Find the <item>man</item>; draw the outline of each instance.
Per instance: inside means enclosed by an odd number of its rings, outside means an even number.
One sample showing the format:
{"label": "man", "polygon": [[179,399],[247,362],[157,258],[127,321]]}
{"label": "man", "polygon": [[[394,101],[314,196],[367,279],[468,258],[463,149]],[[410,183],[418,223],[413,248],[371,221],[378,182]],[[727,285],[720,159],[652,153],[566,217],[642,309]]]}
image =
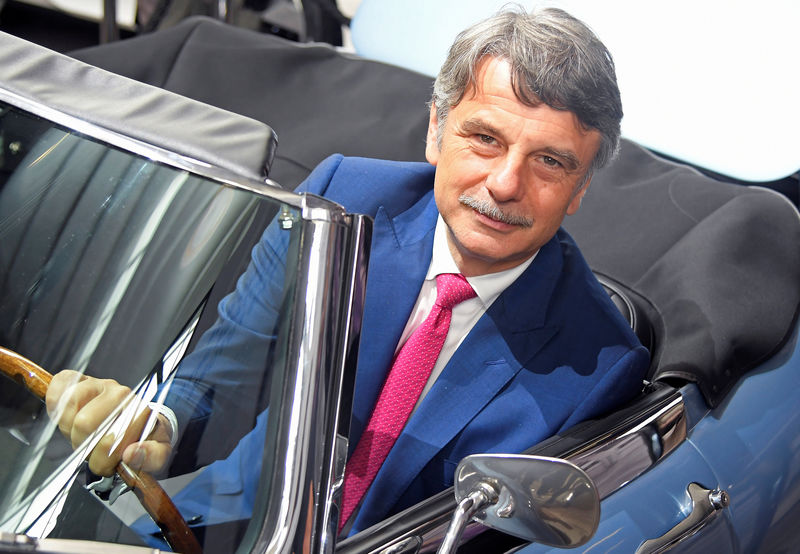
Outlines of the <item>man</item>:
{"label": "man", "polygon": [[[333,199],[354,212],[370,214],[375,220],[350,438],[351,452],[344,487],[343,523],[354,533],[452,484],[454,466],[467,454],[482,452],[518,452],[571,425],[605,412],[634,395],[640,388],[649,357],[590,272],[573,241],[560,227],[563,217],[576,213],[594,172],[612,158],[617,147],[622,111],[610,54],[589,29],[566,13],[552,9],[530,14],[505,12],[478,24],[458,36],[434,86],[424,164],[330,157],[311,174],[301,189]],[[258,433],[235,445],[253,426],[252,418],[235,416],[238,397],[264,365],[253,360],[268,358],[276,309],[270,290],[279,288],[281,237],[268,228],[235,292],[219,304],[220,319],[182,366],[166,400],[169,410],[146,441],[136,444],[137,427],[114,455],[96,448],[89,462],[95,472],[109,474],[120,458],[151,472],[162,468],[171,457],[177,432],[186,443],[201,429],[234,453],[201,476],[228,475],[247,465],[236,461]],[[85,378],[73,387],[75,376],[66,371],[55,377],[47,396],[48,408],[74,445],[87,435],[127,392],[116,384]],[[392,380],[410,367],[416,379],[412,395]],[[384,407],[403,396],[402,416],[385,417]],[[432,351],[420,336],[435,327],[442,339]],[[444,288],[460,302],[443,306]],[[447,326],[428,322],[446,312]],[[386,419],[397,425],[387,431]]]}

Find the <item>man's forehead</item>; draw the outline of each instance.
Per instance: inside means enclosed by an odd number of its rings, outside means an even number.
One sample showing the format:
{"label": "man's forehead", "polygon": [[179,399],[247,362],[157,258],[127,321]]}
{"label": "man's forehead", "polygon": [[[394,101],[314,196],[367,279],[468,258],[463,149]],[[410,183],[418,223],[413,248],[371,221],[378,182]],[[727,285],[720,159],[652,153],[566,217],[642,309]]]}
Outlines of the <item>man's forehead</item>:
{"label": "man's forehead", "polygon": [[524,94],[522,90],[526,85],[517,86],[511,65],[505,58],[498,57],[487,54],[478,63],[472,79],[469,80],[462,96],[458,103],[453,108],[465,101],[475,101],[480,102],[480,96],[491,92],[491,88],[500,84],[507,85],[513,92],[514,99],[520,104],[530,108],[537,108],[545,106],[557,111],[569,113],[576,129],[582,136],[597,135],[599,141],[600,131],[583,123],[575,112],[561,106],[554,106],[543,101],[532,91],[527,88]]}

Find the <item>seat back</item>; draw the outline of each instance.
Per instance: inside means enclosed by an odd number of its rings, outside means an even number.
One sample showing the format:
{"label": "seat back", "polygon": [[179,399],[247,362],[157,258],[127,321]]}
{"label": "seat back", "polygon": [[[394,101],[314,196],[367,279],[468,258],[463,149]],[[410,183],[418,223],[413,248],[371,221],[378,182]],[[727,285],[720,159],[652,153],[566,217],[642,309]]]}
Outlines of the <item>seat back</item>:
{"label": "seat back", "polygon": [[630,325],[639,340],[645,348],[652,352],[655,347],[655,336],[653,326],[645,309],[643,309],[644,300],[637,298],[635,294],[616,281],[601,274],[594,274],[617,308]]}

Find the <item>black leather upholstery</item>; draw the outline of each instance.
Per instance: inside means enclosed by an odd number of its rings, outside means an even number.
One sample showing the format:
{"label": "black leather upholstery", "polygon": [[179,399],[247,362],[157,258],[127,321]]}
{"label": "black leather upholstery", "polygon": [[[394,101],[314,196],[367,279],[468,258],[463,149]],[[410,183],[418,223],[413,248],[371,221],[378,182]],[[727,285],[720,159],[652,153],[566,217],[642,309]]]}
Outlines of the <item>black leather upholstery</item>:
{"label": "black leather upholstery", "polygon": [[655,337],[652,323],[649,318],[646,311],[642,306],[644,299],[637,299],[635,293],[626,289],[619,283],[601,274],[595,274],[601,284],[615,305],[626,319],[642,344],[650,351],[653,351],[655,347]]}

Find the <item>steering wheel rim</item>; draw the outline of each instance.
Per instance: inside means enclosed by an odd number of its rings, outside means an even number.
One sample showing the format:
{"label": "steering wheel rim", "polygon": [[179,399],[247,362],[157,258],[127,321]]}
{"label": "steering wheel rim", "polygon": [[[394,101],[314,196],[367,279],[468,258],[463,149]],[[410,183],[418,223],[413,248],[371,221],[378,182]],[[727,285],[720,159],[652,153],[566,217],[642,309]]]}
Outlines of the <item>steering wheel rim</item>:
{"label": "steering wheel rim", "polygon": [[[202,553],[202,548],[180,512],[156,479],[146,472],[135,470],[121,461],[116,468],[116,473],[134,493],[147,513],[159,527],[168,543],[174,551],[189,554]],[[50,373],[25,357],[9,349],[0,346],[0,372],[22,385],[43,402],[52,378]]]}

